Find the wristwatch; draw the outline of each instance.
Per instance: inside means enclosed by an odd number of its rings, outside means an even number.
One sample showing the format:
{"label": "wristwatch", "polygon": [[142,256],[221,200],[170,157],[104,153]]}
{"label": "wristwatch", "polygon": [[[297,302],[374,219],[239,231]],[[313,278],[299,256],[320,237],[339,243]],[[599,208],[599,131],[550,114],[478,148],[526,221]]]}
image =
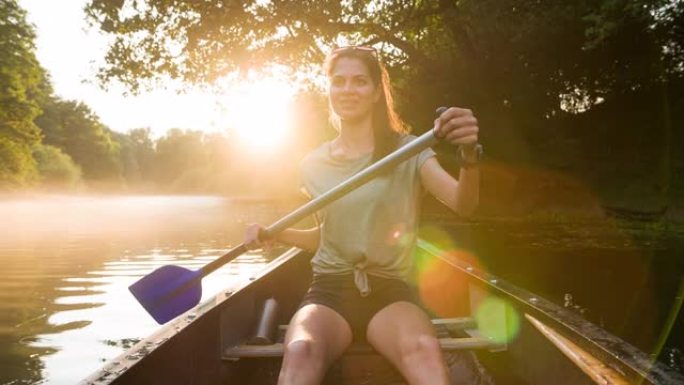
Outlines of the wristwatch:
{"label": "wristwatch", "polygon": [[484,152],[482,145],[478,143],[474,146],[475,159],[466,159],[463,153],[463,147],[459,146],[457,150],[457,162],[461,168],[468,168],[476,165],[482,160]]}

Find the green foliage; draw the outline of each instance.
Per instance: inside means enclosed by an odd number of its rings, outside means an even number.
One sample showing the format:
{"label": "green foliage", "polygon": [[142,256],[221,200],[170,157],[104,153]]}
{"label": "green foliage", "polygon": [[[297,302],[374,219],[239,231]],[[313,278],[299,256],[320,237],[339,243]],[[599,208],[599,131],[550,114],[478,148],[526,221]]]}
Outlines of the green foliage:
{"label": "green foliage", "polygon": [[0,188],[7,189],[5,188],[16,189],[28,185],[35,179],[36,175],[35,162],[31,155],[30,147],[28,145],[4,136],[0,136]]}
{"label": "green foliage", "polygon": [[[287,1],[90,0],[85,8],[91,22],[112,35],[112,43],[99,77],[102,82],[121,81],[134,91],[154,80],[172,78],[205,85],[231,73],[280,63],[303,69],[316,69],[330,48],[341,43],[364,44],[377,47],[393,78],[400,113],[417,128],[431,122],[436,105],[465,105],[475,110],[482,128],[482,138],[490,158],[526,165],[530,163],[573,173],[598,189],[641,200],[642,191],[651,191],[653,207],[683,195],[673,190],[684,186],[684,152],[679,144],[684,136],[684,0],[556,0],[372,1]],[[231,158],[231,147],[225,138],[175,129],[155,142],[145,128],[118,135],[109,131],[85,105],[51,98],[49,83],[34,58],[33,34],[15,0],[0,3],[0,184],[19,186],[36,179],[35,162],[29,153],[41,136],[33,121],[43,108],[44,112],[35,122],[42,128],[45,143],[58,147],[82,168],[85,180],[125,178],[130,184],[154,182],[158,189],[181,191],[227,191],[245,187],[248,183],[231,183],[232,179],[245,180],[251,170]],[[325,109],[325,101],[316,101],[298,126],[302,143],[321,135],[319,114]],[[638,183],[645,189],[629,188]]]}
{"label": "green foliage", "polygon": [[154,175],[154,170],[155,150],[154,145],[149,128],[138,128],[130,130],[127,134],[116,133],[112,133],[113,139],[120,144],[120,162],[122,166],[122,175],[127,182],[132,183],[141,183],[147,181],[151,182]]}
{"label": "green foliage", "polygon": [[188,172],[199,169],[207,163],[207,155],[204,151],[202,137],[202,133],[195,131],[185,131],[177,128],[169,130],[165,136],[156,141],[155,180],[162,185],[170,186],[173,181],[176,180]]}
{"label": "green foliage", "polygon": [[545,105],[556,105],[559,92],[581,89],[592,95],[601,95],[613,90],[620,91],[672,75],[682,76],[682,20],[684,5],[681,1],[655,0],[550,1],[522,0],[442,1],[313,1],[284,2],[238,1],[179,1],[151,0],[128,2],[117,0],[91,0],[86,8],[92,22],[116,37],[107,56],[108,65],[100,73],[102,80],[120,80],[136,90],[142,80],[168,76],[195,82],[210,82],[230,72],[276,62],[296,66],[316,66],[340,36],[359,44],[374,44],[380,48],[393,69],[448,77],[450,86],[466,84],[480,86],[473,92],[490,94],[498,90],[492,97],[510,97],[500,89],[518,85],[536,91],[531,97],[546,101]]}
{"label": "green foliage", "polygon": [[[122,81],[134,91],[151,81],[170,77],[194,83],[210,83],[227,74],[279,63],[302,69],[316,68],[330,49],[340,43],[374,45],[389,68],[397,94],[396,101],[402,116],[412,125],[422,128],[433,119],[437,105],[464,105],[476,111],[489,155],[501,160],[554,167],[581,175],[596,173],[596,167],[584,168],[578,157],[590,159],[597,154],[587,154],[584,147],[605,136],[591,133],[610,126],[609,143],[618,148],[624,135],[636,139],[610,162],[604,163],[601,175],[613,175],[628,159],[623,154],[641,150],[632,144],[647,130],[656,139],[648,144],[659,154],[658,165],[646,160],[642,169],[658,168],[664,195],[677,177],[672,165],[684,156],[673,141],[683,124],[676,110],[678,99],[651,98],[655,90],[679,87],[684,74],[684,1],[678,0],[560,0],[372,1],[242,1],[90,0],[86,8],[90,21],[115,38],[99,76],[103,82]],[[658,123],[644,127],[618,114],[584,124],[579,117],[605,104],[618,107],[636,96],[641,100],[640,109]],[[640,183],[645,174],[635,178],[610,182],[620,189],[627,183]],[[601,152],[608,146],[601,142]]]}
{"label": "green foliage", "polygon": [[40,183],[44,186],[49,187],[72,188],[76,187],[82,182],[81,177],[81,169],[74,163],[72,159],[59,148],[49,145],[38,144],[33,149],[33,156],[37,163],[37,169],[40,175]]}
{"label": "green foliage", "polygon": [[140,128],[131,130],[125,134],[116,133],[112,136],[120,145],[121,163],[123,167],[123,176],[130,189],[137,190],[188,193],[226,193],[232,191],[230,181],[235,177],[234,170],[230,165],[230,147],[225,136],[218,134],[205,134],[199,131],[172,129],[160,138],[153,140],[149,128]]}
{"label": "green foliage", "polygon": [[46,75],[36,60],[34,42],[35,36],[33,30],[26,22],[26,14],[14,0],[0,1],[0,185],[18,187],[30,183],[35,176],[35,163],[31,156],[31,147],[40,141],[40,131],[33,121],[40,112],[38,104],[48,90]]}
{"label": "green foliage", "polygon": [[44,136],[43,143],[60,148],[73,159],[75,163],[81,167],[85,179],[90,180],[117,179],[121,176],[120,152],[119,143],[113,140],[111,132],[85,104],[53,98],[46,102],[43,108],[43,114],[36,119],[36,123],[42,130]]}

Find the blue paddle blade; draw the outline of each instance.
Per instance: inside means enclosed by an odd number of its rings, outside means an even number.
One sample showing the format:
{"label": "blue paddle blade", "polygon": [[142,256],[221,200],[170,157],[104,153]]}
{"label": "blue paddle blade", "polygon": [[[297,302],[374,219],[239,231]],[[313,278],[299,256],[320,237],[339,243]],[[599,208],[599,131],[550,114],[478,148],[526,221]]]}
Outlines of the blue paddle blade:
{"label": "blue paddle blade", "polygon": [[168,265],[159,268],[139,280],[129,287],[130,291],[151,316],[160,324],[164,324],[198,304],[201,298],[202,292],[199,272],[172,265]]}

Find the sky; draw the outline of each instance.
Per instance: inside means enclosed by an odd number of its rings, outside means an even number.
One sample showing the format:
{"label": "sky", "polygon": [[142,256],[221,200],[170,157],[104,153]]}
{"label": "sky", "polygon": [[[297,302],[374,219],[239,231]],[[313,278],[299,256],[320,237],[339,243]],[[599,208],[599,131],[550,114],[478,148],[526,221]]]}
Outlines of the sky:
{"label": "sky", "polygon": [[[124,96],[124,87],[114,87],[109,90],[103,90],[96,84],[95,77],[98,64],[103,63],[108,38],[97,30],[88,26],[83,10],[86,0],[19,0],[19,4],[28,12],[28,22],[33,24],[37,34],[37,57],[42,66],[48,71],[56,94],[65,99],[85,102],[100,118],[103,123],[115,131],[125,132],[132,128],[149,127],[154,136],[160,136],[170,128],[194,129],[209,132],[225,132],[232,121],[229,106],[237,110],[246,108],[230,101],[246,100],[245,89],[238,89],[231,95],[216,96],[195,89],[179,95],[174,91],[160,89],[134,96]],[[283,90],[283,95],[288,94],[290,90]],[[279,84],[280,89],[287,88]]]}

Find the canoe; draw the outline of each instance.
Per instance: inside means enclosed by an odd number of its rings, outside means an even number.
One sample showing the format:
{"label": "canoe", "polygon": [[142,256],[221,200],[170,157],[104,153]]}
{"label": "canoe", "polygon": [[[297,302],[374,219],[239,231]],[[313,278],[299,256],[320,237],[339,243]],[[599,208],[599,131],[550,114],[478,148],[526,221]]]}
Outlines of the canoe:
{"label": "canoe", "polygon": [[[456,253],[451,253],[421,239],[416,250],[419,263],[417,283],[421,297],[434,316],[433,322],[448,364],[453,384],[647,384],[680,385],[684,383],[682,375],[665,365],[651,360],[647,354],[586,320],[571,310],[555,304],[490,274]],[[289,321],[310,281],[310,255],[294,247],[276,258],[260,272],[229,288],[165,325],[83,380],[80,384],[275,384],[282,357],[282,337]],[[328,371],[323,384],[403,384],[401,376],[366,343],[354,343]]]}

